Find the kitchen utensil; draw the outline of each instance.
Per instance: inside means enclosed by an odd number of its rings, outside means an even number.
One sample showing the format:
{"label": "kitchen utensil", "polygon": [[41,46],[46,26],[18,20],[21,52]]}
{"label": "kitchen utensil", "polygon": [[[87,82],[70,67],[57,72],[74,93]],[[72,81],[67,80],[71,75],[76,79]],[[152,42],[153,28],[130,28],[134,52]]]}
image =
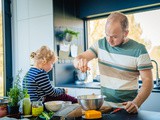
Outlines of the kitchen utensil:
{"label": "kitchen utensil", "polygon": [[78,80],[75,81],[75,84],[80,85],[85,84],[85,81],[87,77],[87,73],[85,72],[80,71],[82,70],[77,70],[76,73]]}
{"label": "kitchen utensil", "polygon": [[84,110],[99,110],[101,107],[104,101],[105,96],[101,95],[97,95],[93,94],[91,95],[82,95],[77,97],[78,101],[78,102],[82,107]]}
{"label": "kitchen utensil", "polygon": [[113,114],[121,110],[122,110],[122,108],[118,108],[109,113],[112,114]]}
{"label": "kitchen utensil", "polygon": [[46,109],[49,111],[54,111],[52,112],[60,110],[65,102],[63,101],[48,101],[50,102],[45,102],[44,104]]}

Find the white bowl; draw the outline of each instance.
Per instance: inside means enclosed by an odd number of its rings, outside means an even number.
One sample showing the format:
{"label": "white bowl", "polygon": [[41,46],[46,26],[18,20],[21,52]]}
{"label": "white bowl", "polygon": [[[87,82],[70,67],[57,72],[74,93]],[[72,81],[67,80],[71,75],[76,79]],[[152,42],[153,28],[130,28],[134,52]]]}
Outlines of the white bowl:
{"label": "white bowl", "polygon": [[61,109],[64,103],[64,101],[48,101],[50,102],[45,102],[44,104],[46,109],[49,111],[53,111],[53,112],[57,111]]}

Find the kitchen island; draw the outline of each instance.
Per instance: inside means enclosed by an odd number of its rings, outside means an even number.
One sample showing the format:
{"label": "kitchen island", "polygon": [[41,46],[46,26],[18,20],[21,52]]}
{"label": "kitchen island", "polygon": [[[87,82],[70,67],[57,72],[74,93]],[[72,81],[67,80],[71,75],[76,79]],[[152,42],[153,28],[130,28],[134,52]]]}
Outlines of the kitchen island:
{"label": "kitchen island", "polygon": [[[57,86],[58,87],[60,87],[68,89],[68,94],[72,96],[76,97],[80,95],[88,95],[93,93],[97,94],[101,94],[100,85],[100,83],[98,82],[92,82],[90,83],[86,83],[82,85],[77,85],[74,83],[70,83]],[[150,95],[144,103],[142,104],[141,109],[142,110],[153,111],[160,112],[160,106],[159,102],[160,98],[160,87],[159,89],[154,87],[152,90],[151,94]],[[141,86],[141,82],[139,85]]]}
{"label": "kitchen island", "polygon": [[[98,120],[160,120],[160,112],[154,112],[150,111],[138,110],[140,111],[136,114],[130,114],[125,111],[126,110],[122,110],[118,112],[113,114],[103,114],[102,118]],[[67,118],[66,116],[65,120],[84,120],[84,119],[83,117]],[[61,117],[57,117],[53,116],[52,119],[54,120],[58,120],[62,119]]]}

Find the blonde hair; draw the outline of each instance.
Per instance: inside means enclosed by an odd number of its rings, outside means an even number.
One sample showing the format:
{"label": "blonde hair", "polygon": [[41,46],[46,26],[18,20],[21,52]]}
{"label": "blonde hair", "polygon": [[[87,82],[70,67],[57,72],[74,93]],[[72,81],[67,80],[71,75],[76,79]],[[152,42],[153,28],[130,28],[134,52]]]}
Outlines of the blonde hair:
{"label": "blonde hair", "polygon": [[125,15],[125,14],[118,12],[114,12],[110,14],[107,19],[107,23],[106,24],[110,22],[115,22],[116,21],[120,22],[122,29],[123,30],[128,30],[129,24],[128,19]]}
{"label": "blonde hair", "polygon": [[34,61],[34,62],[38,63],[44,61],[47,63],[48,62],[52,60],[56,61],[57,60],[57,56],[55,54],[51,49],[46,46],[43,46],[39,48],[36,52],[32,52],[30,56]]}

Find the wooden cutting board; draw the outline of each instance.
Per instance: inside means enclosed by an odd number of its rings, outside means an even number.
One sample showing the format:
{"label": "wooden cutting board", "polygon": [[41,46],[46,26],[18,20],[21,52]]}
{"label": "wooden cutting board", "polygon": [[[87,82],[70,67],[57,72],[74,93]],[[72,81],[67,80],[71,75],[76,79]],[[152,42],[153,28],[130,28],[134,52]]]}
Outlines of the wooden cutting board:
{"label": "wooden cutting board", "polygon": [[[73,104],[71,105],[66,106],[54,114],[54,116],[71,117],[78,117],[83,116],[85,112],[81,107],[79,104]],[[107,106],[102,106],[100,110],[102,113],[102,114],[106,113],[110,113],[108,112],[112,111],[112,108]]]}
{"label": "wooden cutting board", "polygon": [[73,105],[68,105],[64,107],[54,114],[54,116],[58,116],[67,117],[77,117],[82,116],[82,112],[81,108],[79,104],[71,104]]}

